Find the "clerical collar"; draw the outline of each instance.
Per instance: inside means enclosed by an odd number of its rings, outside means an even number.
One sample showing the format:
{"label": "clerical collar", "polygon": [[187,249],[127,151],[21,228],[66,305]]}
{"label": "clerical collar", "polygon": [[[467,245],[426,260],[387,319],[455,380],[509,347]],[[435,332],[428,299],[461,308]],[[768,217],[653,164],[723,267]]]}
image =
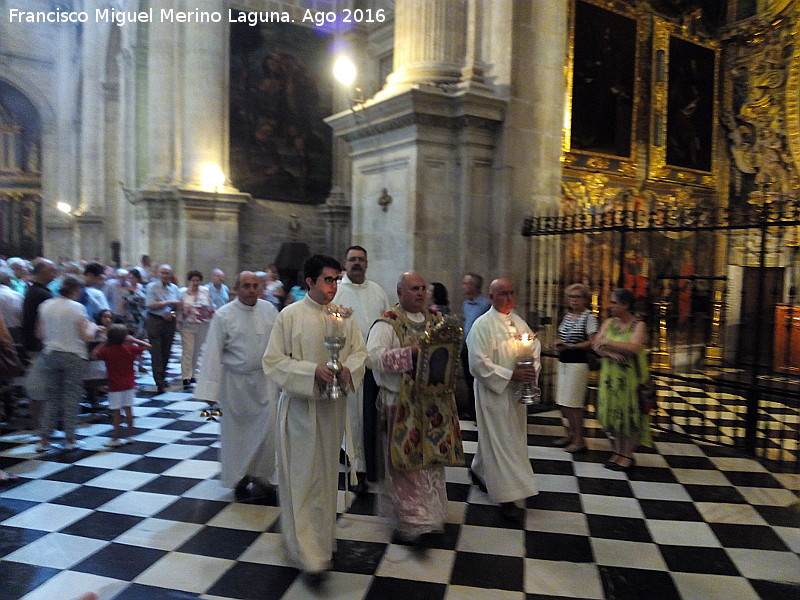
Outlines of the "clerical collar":
{"label": "clerical collar", "polygon": [[342,277],[342,282],[340,283],[348,283],[355,286],[363,287],[367,285],[368,281],[365,277],[365,279],[363,283],[357,283],[351,280],[347,274],[345,273]]}
{"label": "clerical collar", "polygon": [[238,307],[244,310],[254,310],[258,303],[251,305],[246,304],[237,298],[236,302]]}

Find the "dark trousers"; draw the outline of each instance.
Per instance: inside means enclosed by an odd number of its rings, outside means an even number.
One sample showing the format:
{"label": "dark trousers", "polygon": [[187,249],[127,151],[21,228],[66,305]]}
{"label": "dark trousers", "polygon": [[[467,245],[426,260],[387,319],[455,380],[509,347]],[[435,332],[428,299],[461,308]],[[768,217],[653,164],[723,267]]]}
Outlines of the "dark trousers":
{"label": "dark trousers", "polygon": [[469,368],[469,363],[468,350],[465,342],[462,346],[460,355],[465,383],[467,390],[467,405],[464,412],[470,419],[475,420],[476,418],[476,414],[474,390],[474,378],[471,374]]}
{"label": "dark trousers", "polygon": [[166,368],[171,352],[171,347],[174,337],[176,329],[176,323],[174,319],[168,320],[151,314],[147,316],[145,324],[149,342],[152,346],[150,351],[152,360],[153,375],[156,385],[160,388],[166,388]]}
{"label": "dark trousers", "polygon": [[378,472],[377,457],[383,453],[377,452],[379,419],[376,401],[379,390],[371,370],[367,368],[365,372],[363,383],[363,432],[364,454],[368,480],[374,482],[378,480]]}

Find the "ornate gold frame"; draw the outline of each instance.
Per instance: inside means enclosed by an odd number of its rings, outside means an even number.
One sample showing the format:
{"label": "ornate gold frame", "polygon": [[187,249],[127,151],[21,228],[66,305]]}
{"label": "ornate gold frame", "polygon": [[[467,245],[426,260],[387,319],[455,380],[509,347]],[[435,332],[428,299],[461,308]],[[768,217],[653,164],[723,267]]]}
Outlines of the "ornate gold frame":
{"label": "ornate gold frame", "polygon": [[[720,87],[718,83],[720,64],[720,48],[717,42],[707,39],[703,39],[689,33],[686,28],[654,15],[651,89],[651,104],[649,150],[650,159],[648,173],[650,179],[673,182],[683,184],[713,187],[715,183],[714,174],[723,166],[717,149],[719,142],[719,128],[718,123]],[[666,163],[667,109],[668,92],[669,54],[670,40],[675,37],[714,51],[714,89],[712,123],[711,158],[712,163],[710,171],[705,171],[670,165]]]}
{"label": "ornate gold frame", "polygon": [[[647,38],[646,16],[643,11],[609,0],[571,0],[569,4],[569,21],[567,59],[565,65],[565,97],[564,120],[562,131],[562,142],[563,162],[565,167],[581,169],[598,170],[629,177],[635,177],[637,170],[638,151],[637,144],[640,120],[639,116],[642,87],[642,78],[641,51]],[[584,2],[631,19],[636,22],[636,49],[634,58],[633,95],[631,122],[631,153],[629,157],[624,157],[589,151],[571,149],[571,135],[574,63],[575,25],[576,2]]]}
{"label": "ornate gold frame", "polygon": [[459,355],[462,336],[462,329],[453,319],[447,318],[419,337],[419,350],[415,381],[415,394],[422,394],[428,396],[441,396],[452,393],[454,389],[455,368]]}

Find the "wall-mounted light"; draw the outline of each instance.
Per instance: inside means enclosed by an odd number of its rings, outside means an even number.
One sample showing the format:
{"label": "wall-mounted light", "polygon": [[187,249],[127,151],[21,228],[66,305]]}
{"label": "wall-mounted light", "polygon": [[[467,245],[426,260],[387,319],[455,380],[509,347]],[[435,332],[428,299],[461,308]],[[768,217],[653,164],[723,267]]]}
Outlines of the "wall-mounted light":
{"label": "wall-mounted light", "polygon": [[66,214],[67,214],[71,213],[72,209],[71,205],[65,202],[57,202],[56,207],[58,210]]}
{"label": "wall-mounted light", "polygon": [[201,186],[204,191],[218,192],[220,187],[224,185],[226,178],[220,167],[217,164],[209,163],[202,166],[201,179]]}
{"label": "wall-mounted light", "polygon": [[357,70],[352,60],[348,57],[344,55],[340,55],[334,63],[333,70],[334,78],[344,85],[349,86],[353,83],[357,74]]}
{"label": "wall-mounted light", "polygon": [[[356,67],[352,60],[347,55],[340,55],[333,64],[333,74],[335,79],[344,86],[350,88],[356,79],[357,73]],[[356,86],[352,89],[353,95],[350,100],[352,105],[363,103],[364,101],[362,89]]]}

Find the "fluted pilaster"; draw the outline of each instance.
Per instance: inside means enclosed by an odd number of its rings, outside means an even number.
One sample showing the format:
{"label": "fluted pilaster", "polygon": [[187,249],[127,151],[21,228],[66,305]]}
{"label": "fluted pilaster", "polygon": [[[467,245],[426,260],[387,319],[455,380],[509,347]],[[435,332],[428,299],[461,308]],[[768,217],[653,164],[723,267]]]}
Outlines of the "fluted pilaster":
{"label": "fluted pilaster", "polygon": [[401,87],[419,84],[455,84],[461,80],[466,51],[468,0],[398,0],[396,4],[395,27],[394,71],[388,78],[388,87]]}

